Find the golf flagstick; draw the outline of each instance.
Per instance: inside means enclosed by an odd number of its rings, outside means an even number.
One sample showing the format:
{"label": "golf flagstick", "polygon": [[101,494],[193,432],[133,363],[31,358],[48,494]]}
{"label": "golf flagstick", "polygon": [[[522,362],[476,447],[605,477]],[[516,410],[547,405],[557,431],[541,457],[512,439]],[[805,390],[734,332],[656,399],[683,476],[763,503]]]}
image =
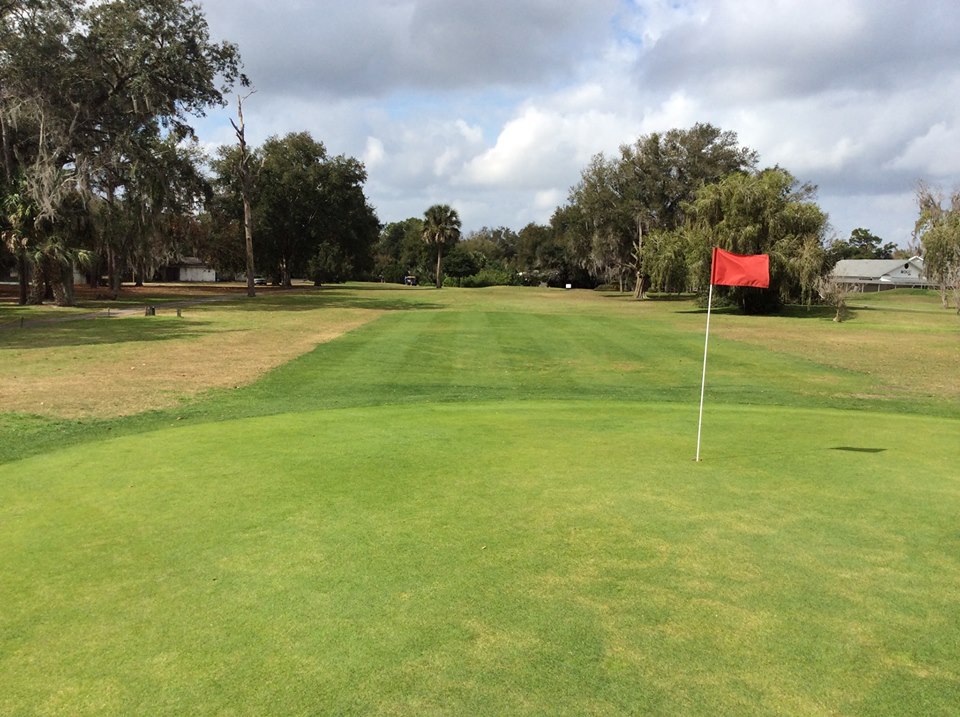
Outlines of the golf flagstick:
{"label": "golf flagstick", "polygon": [[708,346],[713,289],[714,285],[755,287],[765,289],[769,288],[770,281],[769,270],[769,254],[743,255],[735,254],[714,246],[712,251],[704,355],[697,442],[696,462],[700,461],[701,436]]}
{"label": "golf flagstick", "polygon": [[707,316],[703,366],[701,390],[697,439],[696,458],[696,462],[700,462],[701,435],[703,411],[705,388],[705,381],[707,361],[707,353],[709,337],[710,320],[712,304],[713,283],[711,282],[709,287],[708,300],[708,309]]}

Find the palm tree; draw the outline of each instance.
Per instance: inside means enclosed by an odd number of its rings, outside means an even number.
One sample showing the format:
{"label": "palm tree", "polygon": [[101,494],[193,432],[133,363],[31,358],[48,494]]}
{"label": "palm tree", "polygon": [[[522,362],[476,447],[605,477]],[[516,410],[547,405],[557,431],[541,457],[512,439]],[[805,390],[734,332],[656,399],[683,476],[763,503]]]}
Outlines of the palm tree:
{"label": "palm tree", "polygon": [[4,241],[9,251],[14,254],[17,260],[17,269],[19,284],[19,304],[24,305],[28,303],[29,282],[27,253],[33,239],[35,218],[36,213],[34,203],[28,198],[22,180],[20,186],[8,193],[2,204],[4,217],[10,228],[3,232]]}
{"label": "palm tree", "polygon": [[443,248],[445,244],[458,240],[460,236],[461,221],[456,210],[447,205],[438,204],[428,208],[424,214],[423,240],[428,244],[437,245],[436,288],[441,288],[440,272]]}

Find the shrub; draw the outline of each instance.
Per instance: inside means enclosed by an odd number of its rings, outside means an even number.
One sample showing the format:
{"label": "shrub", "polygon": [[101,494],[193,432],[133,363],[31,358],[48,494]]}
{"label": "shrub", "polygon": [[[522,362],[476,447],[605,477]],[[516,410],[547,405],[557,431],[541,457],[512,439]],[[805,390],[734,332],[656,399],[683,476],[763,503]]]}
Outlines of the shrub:
{"label": "shrub", "polygon": [[499,285],[517,285],[517,280],[516,275],[512,272],[506,270],[487,267],[473,275],[462,278],[460,286],[468,288],[478,288]]}

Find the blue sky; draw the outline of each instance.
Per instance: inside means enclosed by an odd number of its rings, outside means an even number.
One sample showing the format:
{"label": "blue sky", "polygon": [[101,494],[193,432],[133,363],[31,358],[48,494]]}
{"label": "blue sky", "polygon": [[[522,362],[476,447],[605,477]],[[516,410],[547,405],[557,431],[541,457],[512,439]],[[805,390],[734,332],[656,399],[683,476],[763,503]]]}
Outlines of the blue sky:
{"label": "blue sky", "polygon": [[[921,0],[911,3],[877,0],[368,0],[309,2],[302,0],[201,0],[214,38],[237,42],[256,92],[244,105],[249,140],[258,144],[269,135],[307,130],[333,153],[358,157],[368,165],[367,193],[384,223],[419,215],[433,202],[450,203],[460,211],[466,230],[503,225],[519,229],[530,221],[545,222],[595,153],[611,154],[643,134],[706,122],[737,133],[741,142],[759,152],[762,166],[782,165],[800,180],[819,185],[819,201],[840,238],[859,226],[906,246],[916,214],[913,195],[920,179],[949,191],[960,186],[960,5],[952,0]],[[235,108],[212,112],[197,125],[202,141],[210,146],[235,141],[228,121]]]}

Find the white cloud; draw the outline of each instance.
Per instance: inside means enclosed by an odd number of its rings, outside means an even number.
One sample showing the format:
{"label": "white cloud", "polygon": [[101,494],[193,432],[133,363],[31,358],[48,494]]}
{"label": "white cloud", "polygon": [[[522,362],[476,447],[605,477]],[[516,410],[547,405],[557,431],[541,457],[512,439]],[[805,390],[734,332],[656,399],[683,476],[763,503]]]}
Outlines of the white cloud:
{"label": "white cloud", "polygon": [[560,123],[559,117],[550,116],[535,108],[531,107],[526,109],[520,117],[511,120],[505,125],[494,146],[468,163],[465,168],[464,179],[468,182],[484,185],[511,184],[525,183],[523,175],[535,175],[542,170],[544,155],[551,150],[546,146],[548,138],[556,138]]}
{"label": "white cloud", "polygon": [[911,140],[902,153],[889,163],[890,168],[912,171],[937,177],[960,176],[960,153],[954,149],[960,146],[960,129],[957,125],[942,121],[932,125],[926,133]]}
{"label": "white cloud", "polygon": [[614,115],[594,110],[566,113],[555,109],[531,104],[523,108],[518,115],[505,124],[494,146],[466,163],[463,174],[456,179],[469,185],[500,186],[507,188],[557,188],[558,181],[563,186],[569,186],[594,153],[615,149],[619,142],[630,140],[625,134],[628,130],[623,121]]}
{"label": "white cloud", "polygon": [[869,229],[878,235],[886,242],[893,242],[904,247],[910,246],[917,209],[914,187],[907,187],[903,191],[892,193],[859,194],[838,196],[824,193],[819,198],[820,206],[829,213],[831,223],[839,239],[847,239],[852,230],[861,227]]}
{"label": "white cloud", "polygon": [[[940,0],[888,4],[864,0],[812,0],[806,3],[762,0],[575,0],[561,5],[551,0],[359,0],[322,3],[204,0],[214,37],[236,40],[258,90],[245,107],[251,141],[259,143],[269,135],[307,129],[334,154],[345,153],[364,159],[369,171],[368,191],[384,222],[420,214],[433,201],[460,202],[466,228],[545,219],[564,198],[593,153],[608,153],[646,133],[706,122],[737,132],[742,143],[760,151],[762,165],[781,164],[803,181],[815,182],[840,234],[863,225],[890,239],[912,225],[914,209],[909,199],[918,178],[928,178],[948,187],[960,183],[960,155],[952,151],[960,137],[960,6]],[[198,125],[206,143],[232,142],[228,108]]]}
{"label": "white cloud", "polygon": [[534,197],[534,206],[543,216],[543,213],[552,213],[555,208],[564,202],[567,194],[558,189],[548,189],[535,192]]}
{"label": "white cloud", "polygon": [[266,91],[309,92],[338,96],[369,96],[402,89],[427,90],[454,89],[468,83],[475,86],[490,83],[530,85],[564,75],[585,54],[601,43],[618,0],[567,0],[562,4],[547,0],[355,0],[328,0],[322,3],[307,3],[296,0],[202,0],[214,35],[238,42],[253,82]]}
{"label": "white cloud", "polygon": [[458,119],[455,124],[462,137],[472,144],[480,144],[483,140],[483,131],[481,127],[477,126],[472,126],[462,119]]}
{"label": "white cloud", "polygon": [[374,169],[383,163],[386,157],[384,146],[382,141],[374,137],[368,137],[366,141],[366,147],[362,156],[362,160],[366,166],[367,170]]}

